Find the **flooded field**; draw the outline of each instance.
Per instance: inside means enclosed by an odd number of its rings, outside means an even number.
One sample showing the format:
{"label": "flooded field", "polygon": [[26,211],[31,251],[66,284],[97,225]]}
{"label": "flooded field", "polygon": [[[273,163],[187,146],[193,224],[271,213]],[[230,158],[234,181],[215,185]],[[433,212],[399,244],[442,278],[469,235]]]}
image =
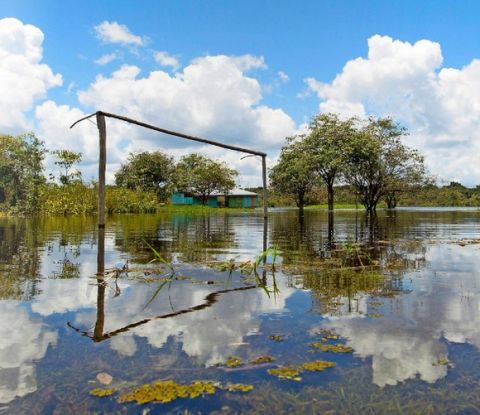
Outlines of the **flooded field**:
{"label": "flooded field", "polygon": [[480,413],[480,224],[480,211],[464,209],[379,211],[376,220],[367,220],[362,212],[337,211],[334,218],[321,211],[307,211],[302,219],[295,210],[272,211],[266,228],[261,214],[247,212],[121,216],[108,218],[103,248],[94,218],[0,219],[0,414],[44,414],[271,413],[422,413]]}

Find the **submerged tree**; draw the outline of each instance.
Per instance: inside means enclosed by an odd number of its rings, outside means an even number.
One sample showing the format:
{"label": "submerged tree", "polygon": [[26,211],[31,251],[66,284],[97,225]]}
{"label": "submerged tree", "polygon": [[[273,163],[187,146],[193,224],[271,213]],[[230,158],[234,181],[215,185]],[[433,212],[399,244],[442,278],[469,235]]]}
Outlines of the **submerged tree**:
{"label": "submerged tree", "polygon": [[310,130],[304,140],[305,156],[310,158],[309,164],[318,177],[320,177],[326,185],[329,211],[334,209],[334,186],[335,182],[342,173],[345,167],[346,161],[346,153],[345,149],[348,142],[354,134],[354,125],[355,119],[351,118],[342,121],[336,114],[319,114],[313,118],[310,124]]}
{"label": "submerged tree", "polygon": [[140,189],[155,192],[159,200],[166,200],[170,194],[173,182],[173,176],[175,168],[173,158],[159,151],[153,152],[143,152],[136,154],[130,154],[126,163],[121,165],[120,169],[115,174],[115,182],[117,186],[124,187],[131,189]]}
{"label": "submerged tree", "polygon": [[235,187],[235,179],[238,175],[237,171],[228,167],[224,162],[219,162],[195,153],[182,157],[177,165],[175,175],[175,182],[177,190],[191,193],[199,195],[204,205],[206,205],[211,194],[215,192],[223,192],[227,193]]}
{"label": "submerged tree", "polygon": [[73,180],[81,178],[81,174],[79,170],[72,171],[72,166],[77,163],[81,162],[82,158],[82,154],[79,152],[75,152],[68,150],[56,150],[51,153],[58,159],[54,163],[59,166],[64,171],[60,173],[60,182],[64,185],[68,185]]}
{"label": "submerged tree", "polygon": [[298,207],[302,213],[306,202],[306,196],[312,189],[317,181],[317,177],[312,167],[311,159],[308,155],[308,151],[303,140],[303,136],[296,136],[287,139],[289,143],[285,146],[282,149],[278,163],[270,169],[269,175],[272,188],[278,192],[294,196],[297,207]]}
{"label": "submerged tree", "polygon": [[393,207],[400,192],[425,180],[426,174],[422,156],[417,151],[403,144],[400,138],[406,134],[406,129],[398,125],[391,118],[378,119],[370,118],[366,124],[358,130],[353,139],[349,141],[345,177],[348,183],[354,186],[363,204],[368,212],[374,212],[381,197],[390,198],[390,202]]}

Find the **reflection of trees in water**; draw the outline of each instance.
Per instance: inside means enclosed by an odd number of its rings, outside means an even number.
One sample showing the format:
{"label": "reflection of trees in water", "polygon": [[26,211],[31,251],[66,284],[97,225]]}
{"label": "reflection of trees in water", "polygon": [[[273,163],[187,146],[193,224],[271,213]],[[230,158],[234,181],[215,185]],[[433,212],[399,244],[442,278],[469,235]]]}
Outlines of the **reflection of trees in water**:
{"label": "reflection of trees in water", "polygon": [[37,285],[39,276],[40,256],[37,250],[38,243],[35,229],[37,225],[35,222],[20,220],[0,220],[0,299],[19,299],[23,297],[30,298],[34,296],[38,291]]}
{"label": "reflection of trees in water", "polygon": [[94,224],[94,218],[76,218],[52,218],[22,219],[4,218],[0,219],[0,298],[18,299],[23,298],[30,299],[39,293],[38,283],[41,277],[40,272],[41,263],[44,256],[62,254],[63,259],[59,261],[57,277],[78,277],[78,265],[74,259],[80,255],[79,244],[86,239],[94,243],[92,228]]}
{"label": "reflection of trees in water", "polygon": [[301,282],[303,288],[312,290],[312,309],[320,314],[337,315],[342,315],[346,313],[364,313],[366,309],[365,306],[365,296],[382,297],[392,297],[405,291],[402,278],[387,278],[381,273],[377,271],[364,271],[351,270],[331,270],[316,274],[309,274],[302,277]]}
{"label": "reflection of trees in water", "polygon": [[133,261],[141,262],[151,256],[151,251],[143,244],[144,239],[149,243],[169,261],[173,260],[175,255],[179,255],[182,261],[191,263],[211,261],[215,251],[235,248],[235,232],[230,223],[231,219],[228,214],[206,214],[202,215],[188,214],[170,214],[168,215],[143,215],[118,218],[115,243],[121,250],[130,254]]}
{"label": "reflection of trees in water", "polygon": [[290,221],[281,216],[271,218],[271,237],[274,243],[280,247],[283,260],[283,269],[293,274],[291,285],[312,290],[313,307],[322,314],[340,312],[360,312],[364,296],[373,296],[390,297],[404,291],[403,276],[407,270],[418,269],[425,266],[426,245],[409,237],[412,227],[417,225],[414,215],[398,215],[388,212],[373,217],[357,212],[341,212],[337,217],[337,222],[333,224],[332,214],[324,212],[311,212],[297,220],[289,211]]}

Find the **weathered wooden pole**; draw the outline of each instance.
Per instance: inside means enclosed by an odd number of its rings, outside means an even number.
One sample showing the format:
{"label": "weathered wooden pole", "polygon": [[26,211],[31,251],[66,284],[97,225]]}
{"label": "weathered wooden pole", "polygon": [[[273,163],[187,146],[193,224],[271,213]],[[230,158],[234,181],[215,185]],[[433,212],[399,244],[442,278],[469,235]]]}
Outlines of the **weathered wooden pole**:
{"label": "weathered wooden pole", "polygon": [[97,311],[96,320],[94,328],[93,339],[95,341],[100,341],[103,337],[105,318],[105,293],[106,287],[104,278],[105,274],[105,228],[99,225],[98,232],[97,259],[97,272],[96,276],[97,280]]}
{"label": "weathered wooden pole", "polygon": [[97,112],[96,115],[97,125],[99,132],[99,164],[98,187],[98,227],[101,228],[105,227],[105,192],[106,170],[106,129],[105,116],[101,112]]}
{"label": "weathered wooden pole", "polygon": [[262,170],[263,190],[263,210],[265,220],[268,216],[267,199],[267,181],[266,160],[266,155],[262,155]]}

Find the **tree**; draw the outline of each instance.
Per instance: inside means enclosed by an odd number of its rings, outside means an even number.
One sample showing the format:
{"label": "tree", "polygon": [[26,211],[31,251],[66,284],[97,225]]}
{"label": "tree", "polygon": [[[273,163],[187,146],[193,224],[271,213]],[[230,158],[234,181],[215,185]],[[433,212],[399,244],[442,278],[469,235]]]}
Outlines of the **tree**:
{"label": "tree", "polygon": [[7,209],[29,214],[35,213],[40,210],[41,202],[41,187],[45,182],[45,178],[43,174],[43,160],[46,152],[43,143],[32,132],[17,136],[0,136],[0,201]]}
{"label": "tree", "polygon": [[336,180],[341,174],[345,165],[345,145],[354,133],[354,127],[355,119],[340,120],[337,114],[320,114],[314,117],[310,123],[309,132],[304,139],[305,155],[311,158],[311,167],[319,177],[323,180],[327,188],[328,210],[334,210],[334,184]]}
{"label": "tree", "polygon": [[173,174],[175,168],[173,158],[159,151],[153,152],[143,152],[136,154],[130,154],[126,163],[121,165],[120,169],[115,174],[115,182],[117,186],[133,189],[139,188],[145,191],[150,191],[155,192],[159,200],[166,200],[169,196],[173,181]]}
{"label": "tree", "polygon": [[374,212],[379,201],[383,197],[389,198],[391,206],[395,205],[398,193],[421,182],[426,176],[423,158],[417,151],[403,144],[400,138],[406,134],[406,129],[397,124],[391,118],[378,119],[370,118],[363,127],[359,128],[354,136],[348,141],[346,170],[344,174],[347,182],[355,187],[362,203],[368,212]]}
{"label": "tree", "polygon": [[303,135],[287,138],[288,144],[282,148],[278,163],[270,169],[269,175],[272,188],[281,193],[293,195],[295,198],[296,204],[302,214],[306,201],[306,196],[312,189],[317,181],[317,177],[312,169],[311,160],[308,156],[303,140]]}
{"label": "tree", "polygon": [[235,187],[235,179],[238,174],[236,170],[230,168],[223,162],[218,162],[201,155],[195,153],[182,157],[177,165],[175,175],[175,181],[177,190],[191,193],[199,195],[204,205],[206,205],[209,197],[212,193],[217,191],[226,193]]}
{"label": "tree", "polygon": [[64,174],[60,173],[60,181],[63,185],[67,185],[76,178],[81,179],[81,174],[79,170],[71,171],[72,166],[76,163],[81,162],[82,158],[82,154],[78,152],[74,152],[69,150],[57,150],[50,152],[58,159],[54,163],[64,170]]}

